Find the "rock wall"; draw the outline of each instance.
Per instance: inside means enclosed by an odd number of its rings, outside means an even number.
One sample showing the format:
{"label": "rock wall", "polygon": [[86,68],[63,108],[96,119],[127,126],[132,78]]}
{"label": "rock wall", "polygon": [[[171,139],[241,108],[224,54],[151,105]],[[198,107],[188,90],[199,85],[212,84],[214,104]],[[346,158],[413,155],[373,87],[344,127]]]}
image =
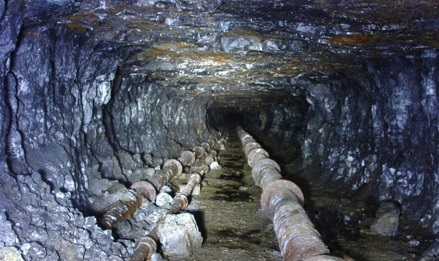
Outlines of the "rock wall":
{"label": "rock wall", "polygon": [[[0,143],[1,177],[0,209],[2,221],[0,246],[18,247],[24,257],[40,260],[57,259],[70,260],[89,259],[122,260],[132,254],[132,242],[112,239],[111,231],[104,231],[97,225],[94,217],[84,217],[83,213],[87,213],[89,180],[99,175],[111,179],[117,179],[117,173],[110,169],[110,174],[106,173],[105,163],[123,161],[122,155],[129,155],[151,153],[156,157],[175,157],[182,150],[207,139],[210,134],[205,125],[205,105],[202,99],[181,96],[173,90],[161,88],[145,81],[120,75],[120,66],[130,57],[140,50],[137,46],[117,40],[118,34],[108,35],[107,39],[97,38],[93,31],[78,25],[67,25],[50,20],[43,8],[58,15],[65,15],[75,10],[79,3],[69,2],[45,2],[38,6],[29,6],[19,1],[0,1],[1,48],[0,93],[6,99],[1,99],[0,119],[1,123],[0,134],[4,141]],[[22,11],[24,16],[16,15]]]}
{"label": "rock wall", "polygon": [[438,129],[437,111],[438,107],[438,68],[437,51],[421,51],[411,55],[365,61],[363,73],[339,75],[328,84],[327,80],[309,85],[307,96],[310,106],[308,115],[306,136],[302,148],[305,164],[316,173],[321,173],[318,179],[324,183],[329,181],[336,187],[341,187],[352,195],[360,195],[383,201],[395,201],[401,205],[403,221],[412,221],[410,228],[414,230],[413,223],[426,230],[438,234],[438,195],[439,179],[437,151],[439,145],[437,141]]}

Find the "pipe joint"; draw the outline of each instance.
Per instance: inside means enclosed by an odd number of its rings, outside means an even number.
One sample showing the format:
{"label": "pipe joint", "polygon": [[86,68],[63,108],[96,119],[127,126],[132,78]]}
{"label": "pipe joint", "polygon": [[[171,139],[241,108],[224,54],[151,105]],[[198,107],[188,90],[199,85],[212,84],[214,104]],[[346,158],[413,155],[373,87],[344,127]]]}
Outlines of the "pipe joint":
{"label": "pipe joint", "polygon": [[178,194],[174,197],[174,202],[177,202],[175,203],[180,204],[180,209],[186,209],[189,203],[188,200],[187,196],[180,193],[176,193]]}
{"label": "pipe joint", "polygon": [[157,194],[157,191],[155,186],[151,183],[147,181],[139,181],[134,183],[133,183],[130,188],[143,197],[147,199],[152,202],[154,202],[156,198]]}
{"label": "pipe joint", "polygon": [[206,150],[201,146],[195,146],[192,150],[194,153],[197,159],[199,159],[205,156],[206,152]]}
{"label": "pipe joint", "polygon": [[183,151],[178,159],[179,162],[184,166],[190,166],[194,164],[196,160],[196,157],[194,153],[190,151]]}
{"label": "pipe joint", "polygon": [[130,260],[133,261],[140,261],[149,260],[152,256],[157,250],[157,243],[155,239],[149,236],[144,236],[146,237],[143,237],[139,240],[135,242],[134,249],[134,253]]}

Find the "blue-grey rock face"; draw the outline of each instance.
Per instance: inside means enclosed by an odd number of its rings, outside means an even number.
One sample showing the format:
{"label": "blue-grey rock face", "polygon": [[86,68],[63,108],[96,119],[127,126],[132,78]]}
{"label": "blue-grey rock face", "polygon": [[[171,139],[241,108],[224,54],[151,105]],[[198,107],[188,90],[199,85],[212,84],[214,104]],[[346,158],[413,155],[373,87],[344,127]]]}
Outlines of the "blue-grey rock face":
{"label": "blue-grey rock face", "polygon": [[306,178],[342,190],[347,194],[397,202],[401,205],[401,224],[410,229],[422,228],[435,236],[439,235],[438,104],[438,38],[437,3],[431,3],[370,6],[353,3],[291,3],[287,1],[157,1],[153,0],[125,1],[40,1],[0,0],[0,152],[1,179],[0,202],[0,246],[17,247],[24,257],[33,256],[37,259],[55,259],[60,256],[67,260],[87,259],[94,260],[128,258],[133,250],[131,241],[112,238],[111,232],[102,230],[88,211],[90,200],[109,190],[146,176],[140,169],[150,169],[163,163],[163,158],[173,158],[240,121],[263,144],[272,145],[271,153],[287,166],[295,162],[287,178],[294,178],[298,171]]}
{"label": "blue-grey rock face", "polygon": [[366,62],[364,70],[360,75],[353,74],[344,76],[342,81],[335,80],[329,88],[326,84],[319,83],[308,89],[309,93],[307,97],[311,105],[311,117],[307,122],[307,132],[304,142],[304,159],[309,166],[317,162],[322,171],[321,179],[329,180],[338,185],[347,186],[353,194],[367,191],[380,200],[395,200],[401,204],[403,214],[413,220],[421,220],[420,225],[437,232],[437,192],[437,154],[438,144],[434,141],[438,131],[437,110],[437,100],[438,64],[436,51],[421,51],[414,55]]}

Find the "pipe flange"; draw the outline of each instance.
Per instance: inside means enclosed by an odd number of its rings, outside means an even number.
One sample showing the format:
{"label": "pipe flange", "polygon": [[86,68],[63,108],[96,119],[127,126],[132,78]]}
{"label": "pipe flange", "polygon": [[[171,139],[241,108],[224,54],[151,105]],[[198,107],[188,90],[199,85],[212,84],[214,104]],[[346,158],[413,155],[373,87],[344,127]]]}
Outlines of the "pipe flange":
{"label": "pipe flange", "polygon": [[258,161],[260,160],[267,159],[268,157],[266,153],[257,153],[257,154],[253,156],[252,161],[253,167],[256,166]]}
{"label": "pipe flange", "polygon": [[171,160],[168,160],[164,163],[163,168],[164,169],[168,168],[172,168],[174,175],[174,176],[178,176],[182,174],[183,168],[182,164],[178,161],[174,159],[169,159]]}
{"label": "pipe flange", "polygon": [[211,148],[211,145],[209,143],[205,142],[201,143],[201,146],[206,150],[204,151],[209,152]]}
{"label": "pipe flange", "polygon": [[241,141],[244,148],[248,143],[252,142],[256,142],[256,141],[253,137],[249,135],[245,135]]}
{"label": "pipe flange", "polygon": [[264,213],[268,213],[269,206],[268,205],[273,193],[276,193],[280,188],[284,188],[292,192],[297,198],[299,202],[303,207],[304,203],[304,197],[302,192],[300,188],[294,183],[290,181],[282,179],[280,179],[272,182],[265,187],[261,196],[261,206]]}
{"label": "pipe flange", "polygon": [[174,201],[178,201],[181,202],[181,209],[186,209],[189,203],[188,204],[188,200],[186,196],[180,193],[177,193],[174,198]]}
{"label": "pipe flange", "polygon": [[134,246],[134,254],[132,260],[149,260],[152,256],[157,250],[157,243],[155,239],[154,239],[150,236],[146,236],[137,241],[136,242]]}
{"label": "pipe flange", "polygon": [[[208,139],[207,143],[208,143],[210,147],[209,150],[211,149],[215,149],[216,142],[213,138],[209,138],[211,139]],[[202,146],[204,147],[203,144]]]}
{"label": "pipe flange", "polygon": [[180,156],[178,160],[185,166],[190,166],[194,164],[196,160],[196,158],[195,154],[191,151],[183,151]]}
{"label": "pipe flange", "polygon": [[211,157],[216,158],[218,154],[217,151],[213,150],[212,149],[209,153],[209,154]]}
{"label": "pipe flange", "polygon": [[[247,157],[249,166],[252,168],[253,168],[255,162],[255,158],[256,158],[260,159],[258,161],[262,159],[260,158],[268,158],[269,156],[268,152],[261,148],[256,148],[252,150],[251,150],[248,155]],[[259,156],[257,158],[256,155],[257,155]],[[257,154],[261,154],[259,155]]]}
{"label": "pipe flange", "polygon": [[202,176],[200,174],[196,173],[192,174],[190,179],[194,180],[195,184],[199,184],[201,182]]}
{"label": "pipe flange", "polygon": [[258,186],[261,186],[261,182],[262,178],[261,174],[264,169],[270,168],[280,173],[281,169],[279,165],[274,160],[267,158],[261,158],[263,159],[259,159],[252,167],[252,173],[251,171],[252,177]]}
{"label": "pipe flange", "polygon": [[257,148],[261,148],[261,145],[259,143],[255,142],[247,142],[249,143],[245,144],[244,149],[245,154],[248,158],[248,155],[252,150]]}
{"label": "pipe flange", "polygon": [[204,156],[206,153],[205,149],[201,146],[196,146],[191,150],[194,152],[197,159],[204,157]]}
{"label": "pipe flange", "polygon": [[157,193],[155,188],[154,185],[149,182],[145,181],[139,181],[134,183],[133,183],[130,188],[134,190],[134,191],[150,201],[153,202],[155,201]]}

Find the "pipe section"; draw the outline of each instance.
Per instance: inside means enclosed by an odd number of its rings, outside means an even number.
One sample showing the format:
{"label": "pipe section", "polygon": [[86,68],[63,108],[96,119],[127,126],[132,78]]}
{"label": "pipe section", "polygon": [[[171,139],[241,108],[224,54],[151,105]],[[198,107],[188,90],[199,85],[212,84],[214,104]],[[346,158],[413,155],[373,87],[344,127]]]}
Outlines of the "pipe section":
{"label": "pipe section", "polygon": [[152,202],[154,202],[156,198],[158,191],[175,176],[178,176],[182,174],[183,168],[182,164],[178,161],[174,159],[166,161],[163,166],[162,170],[158,171],[147,181],[139,181],[133,184],[131,188],[144,197],[148,199]]}
{"label": "pipe section", "polygon": [[134,252],[130,260],[133,261],[142,261],[149,260],[152,256],[157,250],[157,239],[150,235],[146,235],[148,236],[142,237],[140,240],[136,240],[134,247]]}
{"label": "pipe section", "polygon": [[[217,156],[217,152],[214,141],[211,139],[206,143],[202,143],[202,146],[195,146],[191,151],[184,151],[179,158],[178,161],[174,160],[170,160],[165,163],[163,169],[165,173],[158,173],[151,178],[149,182],[143,181],[143,182],[154,185],[158,189],[169,181],[173,177],[168,170],[172,170],[172,173],[175,177],[174,170],[179,176],[182,172],[182,165],[190,167],[190,172],[192,173],[187,184],[181,188],[174,198],[174,202],[173,204],[166,214],[174,214],[187,207],[189,203],[188,198],[192,193],[195,186],[201,182],[203,175],[209,171],[209,167],[207,165],[203,164],[199,166],[192,166],[197,159],[205,158],[214,158]],[[155,228],[151,230],[149,234],[136,241],[134,248],[134,253],[131,258],[130,261],[140,261],[149,260],[156,251],[159,240],[157,233],[157,225],[163,221],[159,221]],[[153,193],[157,193],[155,189]],[[149,190],[147,195],[150,195]]]}
{"label": "pipe section", "polygon": [[104,228],[109,229],[115,227],[118,223],[131,217],[135,212],[142,204],[142,199],[136,193],[132,193],[136,199],[128,200],[120,200],[114,203],[107,207],[103,215],[100,219],[100,223]]}
{"label": "pipe section", "polygon": [[195,156],[194,152],[188,151],[183,151],[178,159],[178,161],[180,161],[183,166],[190,166],[194,164],[196,160],[196,154]]}
{"label": "pipe section", "polygon": [[330,252],[321,239],[320,235],[303,209],[304,199],[303,193],[297,185],[290,181],[282,179],[280,166],[274,161],[270,159],[268,154],[241,126],[237,126],[237,132],[242,144],[250,166],[252,169],[252,176],[256,184],[262,188],[263,192],[261,196],[261,205],[262,209],[268,218],[273,222],[276,235],[282,255],[285,261],[320,261],[329,260],[341,261],[342,259],[336,257],[330,256]]}
{"label": "pipe section", "polygon": [[190,176],[188,183],[185,186],[180,188],[180,190],[176,195],[174,198],[174,202],[170,209],[167,213],[178,213],[181,209],[186,209],[189,203],[188,197],[191,195],[193,190],[195,186],[196,185],[200,183],[202,178],[202,174],[195,173]]}
{"label": "pipe section", "polygon": [[199,159],[205,156],[206,152],[206,150],[201,146],[195,146],[192,150],[194,153],[197,159]]}

